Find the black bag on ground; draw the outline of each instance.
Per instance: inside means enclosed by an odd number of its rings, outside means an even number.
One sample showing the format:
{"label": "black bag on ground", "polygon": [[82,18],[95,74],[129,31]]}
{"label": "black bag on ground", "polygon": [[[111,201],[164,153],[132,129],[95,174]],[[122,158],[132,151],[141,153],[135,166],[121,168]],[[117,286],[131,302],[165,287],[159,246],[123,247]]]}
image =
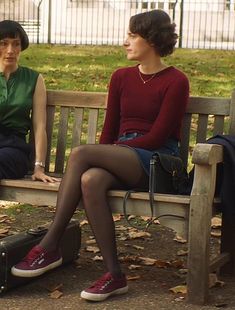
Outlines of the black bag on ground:
{"label": "black bag on ground", "polygon": [[149,191],[157,193],[176,194],[182,194],[186,193],[188,185],[189,180],[187,171],[185,167],[181,158],[167,154],[158,152],[155,152],[150,161]]}
{"label": "black bag on ground", "polygon": [[[47,230],[48,225],[41,227],[37,227],[34,229],[29,229],[28,231],[5,237],[0,240],[0,292],[1,294],[12,288],[24,284],[36,278],[30,278],[16,277],[11,274],[11,267],[20,261],[28,252],[34,245],[38,244],[45,234]],[[63,265],[72,261],[78,258],[79,251],[81,243],[81,232],[78,220],[71,220],[64,233],[61,244],[61,248],[63,260]]]}

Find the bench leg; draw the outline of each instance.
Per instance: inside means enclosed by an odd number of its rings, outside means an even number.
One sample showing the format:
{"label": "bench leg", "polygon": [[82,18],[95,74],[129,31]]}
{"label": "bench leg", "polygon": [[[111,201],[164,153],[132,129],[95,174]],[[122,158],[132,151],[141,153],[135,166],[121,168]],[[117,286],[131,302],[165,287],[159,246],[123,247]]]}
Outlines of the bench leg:
{"label": "bench leg", "polygon": [[227,216],[223,215],[222,218],[221,242],[221,253],[226,252],[230,254],[230,259],[228,263],[221,267],[220,272],[221,274],[226,275],[235,275],[235,216],[231,215]]}
{"label": "bench leg", "polygon": [[212,206],[215,188],[215,177],[216,169],[215,165],[195,165],[195,171],[193,189],[192,189],[190,206],[188,246],[189,250],[188,259],[187,295],[188,302],[195,304],[203,304],[207,302],[209,293],[209,274],[210,252],[210,247],[209,245],[211,228]]}

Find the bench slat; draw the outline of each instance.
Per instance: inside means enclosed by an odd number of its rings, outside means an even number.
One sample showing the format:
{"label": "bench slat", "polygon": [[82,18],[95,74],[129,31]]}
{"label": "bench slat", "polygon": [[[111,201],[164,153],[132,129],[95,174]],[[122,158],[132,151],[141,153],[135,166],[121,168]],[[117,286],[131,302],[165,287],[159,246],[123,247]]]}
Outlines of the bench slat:
{"label": "bench slat", "polygon": [[67,107],[61,107],[59,123],[58,134],[57,146],[56,151],[56,155],[55,168],[54,172],[59,173],[63,173],[64,169],[65,161],[65,155],[67,138],[69,110],[69,108]]}
{"label": "bench slat", "polygon": [[82,108],[75,108],[74,111],[74,120],[72,134],[72,148],[81,144],[82,128],[83,121],[84,109]]}
{"label": "bench slat", "polygon": [[98,109],[91,109],[89,112],[88,124],[87,137],[87,143],[91,144],[96,143],[97,124],[98,120]]}
{"label": "bench slat", "polygon": [[205,142],[207,135],[208,119],[208,115],[202,114],[203,115],[199,115],[198,122],[197,135],[196,139],[196,143],[200,143]]}
{"label": "bench slat", "polygon": [[216,115],[214,118],[214,124],[213,135],[222,134],[223,134],[224,130],[224,123],[225,119],[224,117],[219,115],[220,116]]}

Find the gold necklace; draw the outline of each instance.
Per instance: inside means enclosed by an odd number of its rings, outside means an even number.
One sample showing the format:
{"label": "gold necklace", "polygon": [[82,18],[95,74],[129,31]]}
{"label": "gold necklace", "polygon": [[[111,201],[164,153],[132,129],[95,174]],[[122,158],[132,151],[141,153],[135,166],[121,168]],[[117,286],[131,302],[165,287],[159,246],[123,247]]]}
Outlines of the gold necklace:
{"label": "gold necklace", "polygon": [[151,77],[146,80],[144,80],[141,74],[140,70],[138,70],[140,79],[141,79],[144,84],[148,83],[150,81],[156,76],[157,72],[152,75]]}

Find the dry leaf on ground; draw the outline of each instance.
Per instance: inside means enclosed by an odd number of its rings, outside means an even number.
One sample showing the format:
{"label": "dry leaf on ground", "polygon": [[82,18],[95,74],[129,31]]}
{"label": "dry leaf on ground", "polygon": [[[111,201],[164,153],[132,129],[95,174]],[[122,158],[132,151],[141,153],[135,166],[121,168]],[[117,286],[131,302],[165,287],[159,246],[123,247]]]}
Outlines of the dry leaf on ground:
{"label": "dry leaf on ground", "polygon": [[155,265],[159,268],[166,268],[170,266],[170,262],[168,261],[163,260],[159,259],[157,259],[155,263]]}
{"label": "dry leaf on ground", "polygon": [[143,265],[152,265],[156,264],[157,260],[155,259],[150,258],[146,257],[139,257],[139,259]]}
{"label": "dry leaf on ground", "polygon": [[94,239],[89,239],[91,240],[86,240],[85,243],[90,245],[91,244],[96,244],[96,240]]}
{"label": "dry leaf on ground", "polygon": [[177,235],[173,240],[180,243],[187,243],[187,240],[182,238],[182,237]]}
{"label": "dry leaf on ground", "polygon": [[129,238],[132,239],[140,238],[151,237],[151,234],[147,232],[142,231],[132,232],[132,231],[128,233]]}
{"label": "dry leaf on ground", "polygon": [[178,268],[183,268],[184,266],[184,262],[181,260],[174,260],[170,262],[171,267]]}
{"label": "dry leaf on ground", "polygon": [[103,257],[101,256],[96,255],[92,260],[97,261],[103,261]]}
{"label": "dry leaf on ground", "polygon": [[100,252],[99,248],[94,246],[88,246],[85,248],[87,252],[91,252],[96,253]]}
{"label": "dry leaf on ground", "polygon": [[84,226],[84,225],[88,224],[88,221],[86,220],[84,220],[80,222],[80,226]]}
{"label": "dry leaf on ground", "polygon": [[51,292],[53,292],[57,290],[61,290],[63,288],[63,284],[61,283],[57,284],[51,284],[46,286],[46,289]]}
{"label": "dry leaf on ground", "polygon": [[188,254],[188,250],[185,250],[181,249],[183,250],[178,250],[177,253],[178,256],[184,256]]}
{"label": "dry leaf on ground", "polygon": [[133,270],[140,269],[141,267],[142,266],[138,265],[131,264],[128,268],[128,269]]}
{"label": "dry leaf on ground", "polygon": [[9,228],[3,228],[1,229],[0,230],[0,237],[4,237],[8,234],[9,230]]}
{"label": "dry leaf on ground", "polygon": [[211,236],[216,237],[221,237],[221,231],[220,230],[218,231],[211,231]]}
{"label": "dry leaf on ground", "polygon": [[218,280],[217,275],[214,273],[210,273],[209,276],[209,288],[216,287],[220,287],[224,286],[225,283],[222,281]]}
{"label": "dry leaf on ground", "polygon": [[116,225],[115,229],[117,230],[115,231],[126,231],[129,229],[125,226],[121,225]]}
{"label": "dry leaf on ground", "polygon": [[143,246],[133,245],[132,246],[132,247],[138,250],[144,250],[144,247]]}
{"label": "dry leaf on ground", "polygon": [[140,279],[140,276],[138,275],[134,276],[127,276],[127,281],[131,281]]}
{"label": "dry leaf on ground", "polygon": [[50,297],[53,299],[59,299],[63,294],[61,291],[57,290],[53,291],[51,294],[50,292]]}
{"label": "dry leaf on ground", "polygon": [[185,285],[179,285],[177,286],[176,286],[172,288],[169,289],[170,291],[176,294],[180,293],[185,294],[187,294],[187,286]]}
{"label": "dry leaf on ground", "polygon": [[114,222],[119,221],[123,218],[122,217],[120,214],[117,214],[113,215],[113,218]]}
{"label": "dry leaf on ground", "polygon": [[211,221],[211,227],[214,228],[220,228],[222,225],[222,219],[219,217],[213,217]]}

